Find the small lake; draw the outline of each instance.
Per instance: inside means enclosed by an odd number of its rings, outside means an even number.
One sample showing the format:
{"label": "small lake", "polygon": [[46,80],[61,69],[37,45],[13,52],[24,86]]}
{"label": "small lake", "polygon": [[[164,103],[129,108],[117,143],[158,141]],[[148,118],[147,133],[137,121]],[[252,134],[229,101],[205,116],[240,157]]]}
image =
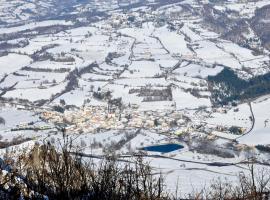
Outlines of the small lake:
{"label": "small lake", "polygon": [[142,148],[142,150],[149,151],[164,153],[168,153],[176,150],[183,149],[184,147],[183,145],[177,144],[163,144],[161,145],[157,145],[145,147]]}

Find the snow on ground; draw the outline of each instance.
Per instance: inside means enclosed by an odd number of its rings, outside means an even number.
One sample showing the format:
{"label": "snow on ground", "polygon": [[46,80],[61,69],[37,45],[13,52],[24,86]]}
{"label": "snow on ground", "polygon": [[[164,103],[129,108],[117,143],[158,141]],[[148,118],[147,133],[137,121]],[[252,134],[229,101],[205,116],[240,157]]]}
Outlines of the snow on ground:
{"label": "snow on ground", "polygon": [[205,62],[214,64],[216,63],[221,64],[227,66],[231,68],[241,69],[242,66],[241,65],[238,60],[237,60],[230,54],[217,47],[215,43],[208,41],[201,41],[197,43],[199,44],[199,45],[198,49],[195,49],[196,52],[198,57],[205,61]]}
{"label": "snow on ground", "polygon": [[104,87],[105,92],[106,90],[110,90],[112,93],[113,98],[122,98],[122,100],[124,103],[124,104],[128,105],[129,103],[134,104],[132,103],[139,104],[142,102],[143,98],[136,95],[138,94],[129,94],[130,87],[126,87],[123,85],[109,84]]}
{"label": "snow on ground", "polygon": [[192,42],[195,42],[203,39],[200,35],[191,30],[191,28],[185,23],[183,27],[182,27],[180,31],[186,35],[190,38]]}
{"label": "snow on ground", "polygon": [[61,83],[57,85],[44,88],[27,88],[12,90],[7,92],[4,96],[4,97],[9,98],[14,98],[25,99],[31,101],[44,100],[49,99],[54,95],[64,90],[66,86],[66,83]]}
{"label": "snow on ground", "polygon": [[166,185],[170,192],[175,192],[177,186],[179,189],[179,195],[183,196],[195,192],[199,192],[205,187],[207,188],[212,182],[220,177],[226,178],[230,181],[234,181],[237,179],[237,175],[240,168],[232,167],[222,167],[222,169],[215,167],[209,167],[202,164],[197,164],[184,162],[165,159],[149,159],[151,162],[151,166],[161,170],[164,172],[165,180]]}
{"label": "snow on ground", "polygon": [[30,65],[30,67],[35,68],[48,69],[52,69],[52,70],[64,68],[65,69],[71,69],[76,66],[76,63],[74,62],[57,62],[49,60],[44,61],[34,62],[34,63]]}
{"label": "snow on ground", "polygon": [[74,105],[80,107],[84,105],[85,101],[87,98],[88,96],[90,99],[90,95],[88,91],[85,91],[81,89],[76,89],[78,90],[73,90],[70,92],[66,93],[62,95],[53,101],[56,103],[58,103],[61,101],[59,100],[64,100],[67,105]]}
{"label": "snow on ground", "polygon": [[209,76],[214,76],[221,72],[223,69],[223,67],[219,66],[218,66],[211,68],[202,66],[198,64],[189,64],[183,67],[177,68],[174,72],[181,75],[184,75],[192,77],[196,77],[207,78]]}
{"label": "snow on ground", "polygon": [[248,134],[239,139],[240,142],[246,144],[250,145],[265,144],[269,144],[270,142],[270,116],[270,112],[266,111],[270,108],[270,101],[268,98],[266,99],[261,98],[260,101],[253,101],[251,105],[254,113],[255,123],[253,130]]}
{"label": "snow on ground", "polygon": [[83,106],[86,102],[86,101],[90,100],[91,101],[87,104],[90,105],[106,105],[106,102],[98,101],[92,98],[91,88],[94,90],[92,91],[97,91],[99,87],[100,88],[103,88],[107,83],[108,82],[100,81],[96,81],[90,80],[92,81],[88,81],[81,79],[79,81],[79,88],[76,89],[69,92],[65,93],[57,98],[51,103],[54,103],[59,104],[60,100],[64,100],[65,101],[67,105],[74,105],[79,107]]}
{"label": "snow on ground", "polygon": [[161,71],[159,65],[154,62],[148,61],[134,61],[128,68],[129,70],[124,72],[121,76],[122,77],[134,78],[138,78],[147,77],[145,78],[153,77],[157,76],[161,74]]}
{"label": "snow on ground", "polygon": [[224,42],[218,44],[219,47],[223,48],[225,52],[228,52],[234,55],[241,64],[247,68],[259,68],[265,65],[264,62],[265,62],[269,61],[269,57],[265,55],[259,55],[255,56],[251,50],[246,48],[240,47],[239,45],[229,42],[231,43],[226,42],[222,41]]}
{"label": "snow on ground", "polygon": [[232,126],[245,127],[248,129],[250,129],[252,124],[250,119],[251,115],[250,109],[248,105],[249,104],[242,104],[240,105],[225,112],[224,113],[222,109],[220,109],[217,111],[212,113],[206,120],[207,123],[215,125],[228,126]]}
{"label": "snow on ground", "polygon": [[172,91],[173,98],[176,104],[176,108],[180,110],[181,109],[194,109],[198,108],[202,106],[211,106],[211,104],[210,99],[206,98],[200,98],[196,97],[189,93],[185,92],[181,89],[180,89],[177,88]]}
{"label": "snow on ground", "polygon": [[[263,97],[258,100],[252,102],[251,105],[254,115],[255,120],[253,130],[252,127],[252,120],[251,122],[252,115],[248,104],[241,104],[236,107],[234,107],[226,112],[223,112],[221,108],[219,112],[212,113],[209,117],[205,118],[205,122],[210,125],[221,126],[225,126],[229,127],[234,126],[246,128],[244,132],[248,134],[242,136],[237,139],[240,143],[249,145],[266,144],[270,144],[270,123],[269,125],[270,116],[269,112],[265,112],[270,106],[270,101],[267,97]],[[234,138],[229,134],[223,134],[216,131],[216,135],[228,138]],[[238,137],[233,137],[236,138]]]}
{"label": "snow on ground", "polygon": [[223,11],[227,9],[229,10],[236,11],[240,13],[240,15],[247,16],[245,17],[251,18],[254,16],[256,9],[260,8],[266,5],[269,5],[269,1],[267,0],[255,1],[247,2],[243,2],[235,0],[231,1],[225,3],[227,4],[221,6],[217,5],[214,7],[219,10],[223,10]]}
{"label": "snow on ground", "polygon": [[58,20],[49,20],[47,21],[35,22],[20,26],[13,27],[9,28],[1,28],[0,30],[0,34],[8,34],[12,33],[17,32],[28,30],[34,29],[40,27],[44,27],[58,25],[70,25],[74,24],[70,21]]}
{"label": "snow on ground", "polygon": [[171,32],[165,27],[161,27],[163,28],[156,29],[154,33],[153,34],[160,39],[162,43],[169,52],[176,55],[187,56],[192,56],[193,54],[194,53],[187,48],[187,43],[184,36],[176,33],[177,32]]}
{"label": "snow on ground", "polygon": [[166,86],[170,84],[164,79],[166,78],[122,78],[117,80],[116,81],[115,79],[114,84],[124,85],[132,87],[141,87],[149,85],[154,86]]}
{"label": "snow on ground", "polygon": [[0,116],[5,119],[5,124],[1,124],[0,126],[0,130],[6,130],[12,128],[16,125],[27,123],[34,121],[38,121],[39,119],[37,115],[35,115],[35,113],[28,111],[22,110],[18,110],[15,108],[2,108],[0,111]]}
{"label": "snow on ground", "polygon": [[[3,87],[10,87],[14,85],[15,83],[14,89],[29,89],[36,88],[44,86],[45,87],[49,87],[54,85],[63,81],[65,77],[62,77],[66,75],[64,74],[60,74],[63,76],[56,76],[55,74],[50,77],[48,76],[49,77],[42,75],[45,77],[39,78],[39,76],[33,76],[34,75],[33,73],[31,77],[26,79],[24,77],[18,78],[14,75],[10,75],[5,79],[4,83],[0,84],[2,88]],[[41,74],[37,74],[35,75],[39,75]],[[54,82],[55,80],[55,84]]]}
{"label": "snow on ground", "polygon": [[47,135],[46,131],[42,131],[38,132],[33,130],[29,130],[11,131],[10,130],[18,127],[19,126],[23,126],[27,124],[32,123],[36,126],[47,126],[47,123],[43,122],[39,119],[39,117],[35,112],[24,110],[19,110],[13,107],[4,107],[6,108],[1,108],[0,112],[0,116],[4,119],[5,123],[4,124],[0,124],[0,133],[1,141],[11,141],[16,138],[29,138],[31,139],[36,138],[41,136],[45,136]]}
{"label": "snow on ground", "polygon": [[156,110],[173,110],[175,109],[174,104],[173,102],[169,101],[161,101],[159,102],[141,102],[140,105],[139,110],[143,111]]}
{"label": "snow on ground", "polygon": [[16,54],[12,53],[9,54],[5,56],[0,57],[0,75],[3,76],[4,74],[8,74],[14,72],[15,72],[23,67],[28,65],[30,64],[32,60],[29,56]]}

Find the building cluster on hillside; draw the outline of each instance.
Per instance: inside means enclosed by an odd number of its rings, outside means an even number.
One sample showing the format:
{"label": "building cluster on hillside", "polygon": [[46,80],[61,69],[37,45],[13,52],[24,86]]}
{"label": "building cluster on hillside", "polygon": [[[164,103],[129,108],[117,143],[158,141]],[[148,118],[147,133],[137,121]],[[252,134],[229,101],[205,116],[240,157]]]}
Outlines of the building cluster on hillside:
{"label": "building cluster on hillside", "polygon": [[158,26],[162,26],[165,24],[166,20],[170,26],[179,26],[179,27],[183,26],[183,24],[180,20],[184,17],[181,15],[182,10],[181,7],[175,7],[171,9],[170,9],[165,12],[164,10],[162,11],[150,10],[152,9],[135,10],[128,12],[122,13],[116,12],[112,13],[112,15],[109,21],[107,28],[114,28],[135,26],[140,27],[142,26],[143,22],[148,21],[154,22]]}
{"label": "building cluster on hillside", "polygon": [[41,114],[41,117],[45,120],[57,124],[66,124],[66,130],[69,132],[94,132],[92,133],[99,132],[100,130],[121,129],[131,129],[138,128],[153,129],[159,131],[168,131],[175,127],[186,126],[188,119],[178,112],[177,111],[169,113],[165,111],[140,111],[133,108],[125,109],[120,112],[109,112],[107,107],[103,106],[88,106],[75,111],[65,111],[65,113],[61,113],[54,111],[46,111]]}
{"label": "building cluster on hillside", "polygon": [[239,127],[232,127],[212,125],[197,121],[192,121],[182,113],[176,110],[174,111],[159,110],[153,111],[144,111],[138,110],[138,108],[134,106],[121,110],[108,109],[106,106],[90,106],[88,107],[84,107],[77,110],[67,110],[63,113],[54,111],[45,111],[41,113],[41,118],[46,121],[56,124],[63,124],[67,133],[96,133],[107,130],[116,130],[127,129],[142,128],[152,130],[159,132],[170,132],[180,136],[180,135],[195,132],[199,132],[212,135],[212,133],[216,131],[238,135],[240,135],[244,133],[246,129]]}

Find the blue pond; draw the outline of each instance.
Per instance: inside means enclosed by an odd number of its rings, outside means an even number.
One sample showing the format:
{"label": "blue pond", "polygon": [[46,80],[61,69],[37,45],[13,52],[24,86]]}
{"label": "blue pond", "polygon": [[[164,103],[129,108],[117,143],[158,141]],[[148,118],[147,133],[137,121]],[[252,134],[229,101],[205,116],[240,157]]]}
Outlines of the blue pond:
{"label": "blue pond", "polygon": [[149,151],[151,151],[163,153],[167,153],[180,149],[184,148],[184,146],[177,144],[164,144],[162,145],[158,145],[150,146],[142,148],[142,150]]}

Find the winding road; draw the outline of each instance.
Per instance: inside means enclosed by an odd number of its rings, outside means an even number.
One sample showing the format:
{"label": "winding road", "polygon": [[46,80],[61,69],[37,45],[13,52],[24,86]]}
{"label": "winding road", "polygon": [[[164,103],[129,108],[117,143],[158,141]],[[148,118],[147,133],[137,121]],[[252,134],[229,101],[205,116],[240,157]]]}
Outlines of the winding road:
{"label": "winding road", "polygon": [[249,102],[248,103],[250,109],[251,115],[252,124],[251,127],[246,133],[241,135],[242,136],[237,137],[236,140],[250,133],[251,133],[254,128],[255,124],[255,118],[254,113],[252,107],[251,101]]}

